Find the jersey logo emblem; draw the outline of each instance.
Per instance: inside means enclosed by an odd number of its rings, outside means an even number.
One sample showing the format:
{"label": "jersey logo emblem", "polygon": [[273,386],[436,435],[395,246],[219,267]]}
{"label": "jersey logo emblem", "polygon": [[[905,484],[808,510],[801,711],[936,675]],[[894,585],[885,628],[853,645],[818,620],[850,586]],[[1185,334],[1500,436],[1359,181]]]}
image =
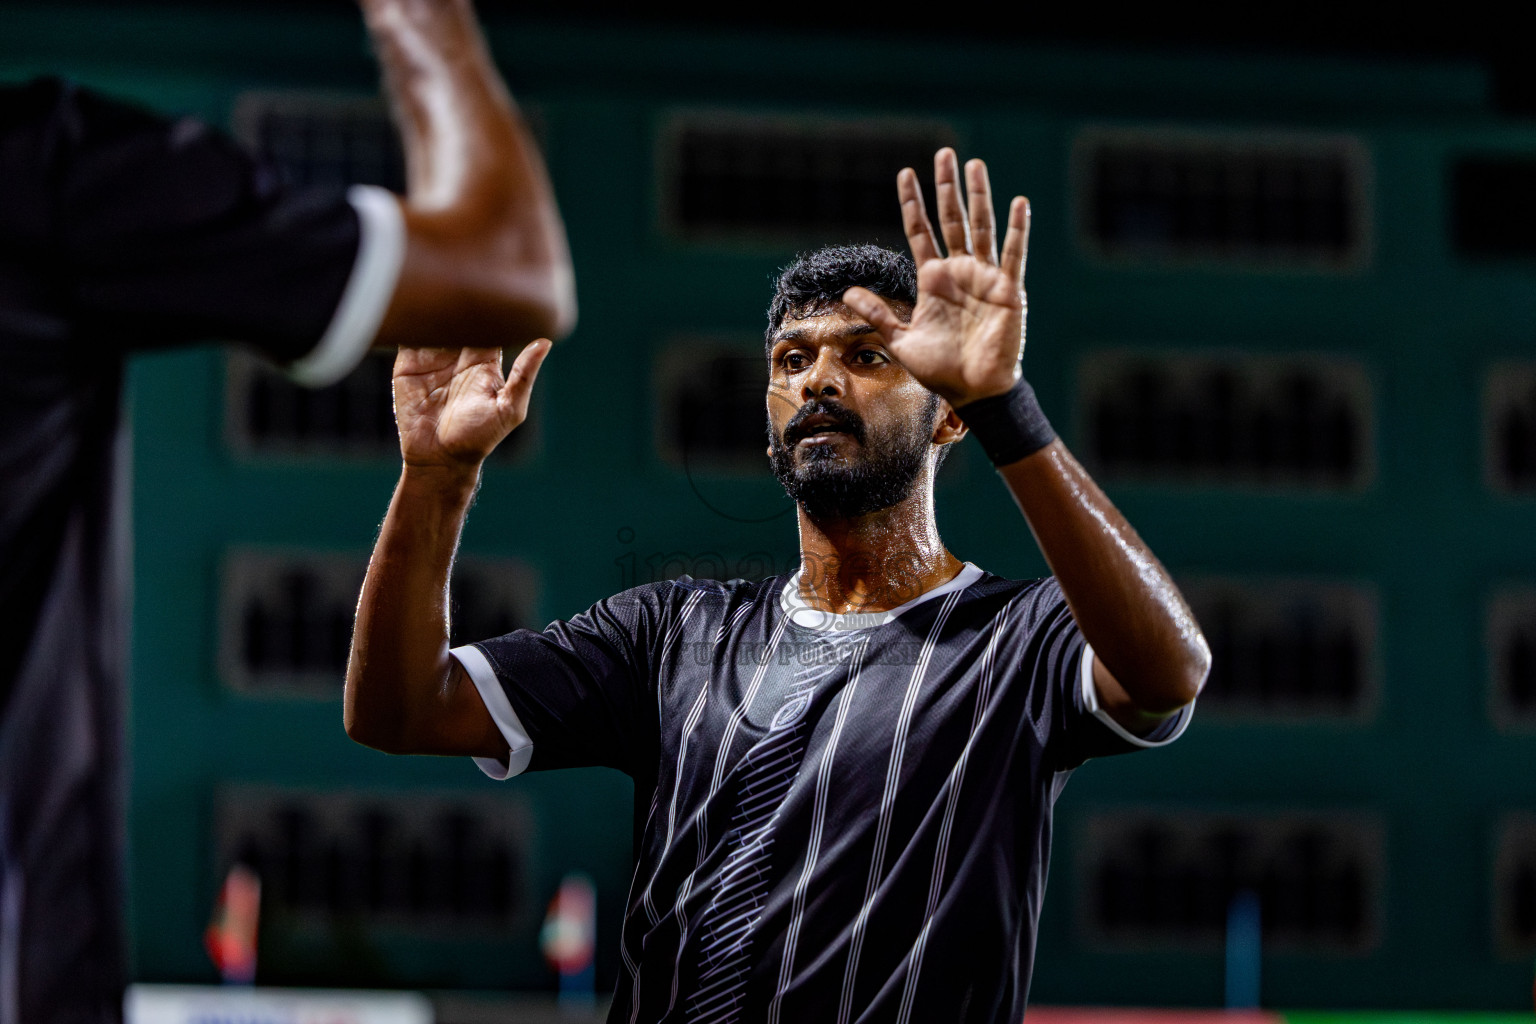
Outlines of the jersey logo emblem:
{"label": "jersey logo emblem", "polygon": [[783,705],[775,715],[769,726],[769,732],[780,730],[794,724],[802,717],[810,702],[810,694],[806,693],[795,697]]}

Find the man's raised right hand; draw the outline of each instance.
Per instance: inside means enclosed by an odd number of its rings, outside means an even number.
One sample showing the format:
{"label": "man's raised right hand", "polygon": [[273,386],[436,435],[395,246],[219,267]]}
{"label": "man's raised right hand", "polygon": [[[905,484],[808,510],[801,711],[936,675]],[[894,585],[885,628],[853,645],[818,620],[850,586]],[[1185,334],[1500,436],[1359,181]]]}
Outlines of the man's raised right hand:
{"label": "man's raised right hand", "polygon": [[456,473],[473,473],[496,446],[526,419],[531,389],[552,342],[541,338],[524,347],[504,377],[501,368],[501,348],[400,348],[393,370],[393,398],[405,469],[447,470]]}

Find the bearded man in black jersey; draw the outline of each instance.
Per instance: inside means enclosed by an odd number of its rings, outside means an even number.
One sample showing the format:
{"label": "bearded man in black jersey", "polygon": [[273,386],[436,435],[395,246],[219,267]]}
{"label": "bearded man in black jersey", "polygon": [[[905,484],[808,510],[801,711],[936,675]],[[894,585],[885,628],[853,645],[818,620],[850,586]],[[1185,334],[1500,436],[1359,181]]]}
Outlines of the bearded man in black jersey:
{"label": "bearded man in black jersey", "polygon": [[[999,254],[986,166],[968,162],[964,200],[956,155],[946,148],[934,160],[943,258],[911,169],[897,183],[912,259],[872,247],[822,250],[782,273],[768,326],[770,461],[798,506],[802,564],[798,573],[761,582],[680,580],[628,590],[542,632],[522,631],[450,651],[444,600],[455,546],[486,455],[522,418],[547,342],[528,345],[503,377],[498,350],[401,350],[394,380],[404,468],[364,583],[347,680],[345,725],[353,739],[387,751],[473,755],[493,778],[565,766],[612,765],[635,778],[638,862],[625,919],[612,1021],[1020,1021],[1025,1007],[1055,799],[1070,771],[1090,757],[1168,743],[1183,730],[1210,663],[1206,642],[1165,570],[1054,435],[1021,374],[1028,202],[1014,199]],[[974,432],[1020,507],[1055,575],[1039,581],[1004,580],[950,554],[937,533],[931,484],[944,449]]]}

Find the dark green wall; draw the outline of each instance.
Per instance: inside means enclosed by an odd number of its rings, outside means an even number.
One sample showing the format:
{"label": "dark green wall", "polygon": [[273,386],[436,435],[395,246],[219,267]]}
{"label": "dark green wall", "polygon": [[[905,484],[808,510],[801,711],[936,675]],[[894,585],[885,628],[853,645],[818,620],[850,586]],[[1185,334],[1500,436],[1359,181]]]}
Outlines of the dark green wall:
{"label": "dark green wall", "polygon": [[[1266,960],[1265,1001],[1283,1006],[1529,1006],[1529,962],[1499,958],[1491,939],[1493,827],[1503,810],[1536,807],[1536,737],[1497,734],[1488,717],[1482,601],[1496,582],[1536,577],[1531,502],[1491,495],[1482,479],[1480,395],[1490,362],[1530,356],[1536,277],[1530,267],[1469,268],[1449,248],[1445,194],[1446,159],[1466,148],[1502,146],[1536,152],[1536,132],[1485,113],[1483,76],[1474,68],[1072,52],[1003,47],[870,44],[844,38],[659,34],[496,22],[490,38],[515,92],[536,105],[577,263],[582,321],[540,378],[541,445],[531,459],[489,476],[464,540],[467,552],[523,559],[542,575],[541,617],[565,616],[625,585],[624,566],[660,553],[793,553],[791,518],[744,524],[717,515],[698,499],[764,516],[785,506],[769,479],[687,478],[653,450],[652,354],[676,336],[718,336],[754,346],[771,271],[791,253],[670,242],[658,228],[653,133],[669,111],[700,107],[825,114],[925,115],[952,125],[964,156],[985,156],[997,191],[1034,200],[1028,369],[1051,415],[1075,439],[1074,369],[1091,352],[1119,347],[1345,354],[1364,363],[1374,389],[1375,476],[1364,492],[1333,496],[1209,487],[1117,486],[1110,493],[1176,574],[1317,576],[1375,583],[1381,596],[1381,682],[1376,714],[1362,725],[1235,724],[1201,720],[1173,750],[1085,766],[1060,804],[1055,866],[1041,930],[1035,994],[1040,1001],[1214,1004],[1221,996],[1220,953],[1094,953],[1074,929],[1071,842],[1085,812],[1125,805],[1264,811],[1319,808],[1374,812],[1386,823],[1386,893],[1381,941],[1367,956],[1276,954]],[[218,564],[229,546],[294,546],[365,553],[397,472],[394,465],[239,460],[222,441],[223,354],[204,349],[139,358],[131,371],[137,588],[133,648],[132,914],[137,977],[160,981],[211,978],[199,938],[217,882],[209,838],[217,787],[234,782],[334,788],[488,790],[469,763],[385,758],[346,740],[337,702],[265,701],[229,694],[215,676]],[[1067,155],[1083,126],[1170,124],[1208,128],[1295,128],[1350,132],[1366,146],[1374,176],[1374,255],[1349,274],[1115,268],[1087,258],[1072,235]],[[238,92],[257,87],[371,91],[377,78],[360,27],[338,11],[307,16],[12,4],[0,10],[0,77],[55,69],[160,106],[224,121]],[[581,772],[515,781],[535,833],[532,889],[542,903],[565,868],[580,865],[598,878],[604,909],[602,976],[615,972],[616,917],[629,877],[629,782],[613,774]],[[1040,574],[1044,562],[976,451],[953,458],[941,484],[941,525],[951,549],[999,574]],[[461,978],[482,985],[543,986],[530,926],[501,944],[397,939],[386,946],[404,981]]]}

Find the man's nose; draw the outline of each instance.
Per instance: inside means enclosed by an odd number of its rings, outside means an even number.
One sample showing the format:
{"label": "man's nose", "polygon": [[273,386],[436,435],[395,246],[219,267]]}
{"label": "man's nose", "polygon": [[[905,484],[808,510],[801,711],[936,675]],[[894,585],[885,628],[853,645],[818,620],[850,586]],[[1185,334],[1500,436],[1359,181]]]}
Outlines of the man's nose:
{"label": "man's nose", "polygon": [[840,398],[845,392],[846,381],[842,359],[829,347],[821,350],[816,360],[803,380],[802,388],[803,400],[808,401],[819,398]]}

